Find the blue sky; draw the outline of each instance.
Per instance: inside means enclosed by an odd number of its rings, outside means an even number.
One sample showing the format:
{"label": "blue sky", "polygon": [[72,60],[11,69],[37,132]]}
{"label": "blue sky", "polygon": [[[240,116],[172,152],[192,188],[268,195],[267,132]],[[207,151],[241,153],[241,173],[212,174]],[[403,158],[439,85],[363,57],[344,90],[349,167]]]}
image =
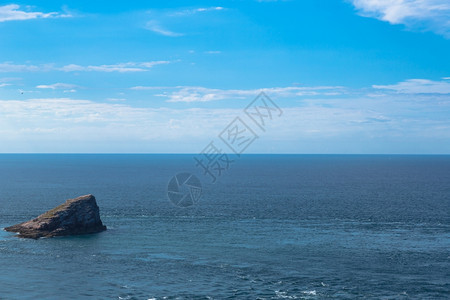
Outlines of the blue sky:
{"label": "blue sky", "polygon": [[44,1],[24,1],[0,2],[0,152],[177,153],[198,153],[211,141],[238,115],[253,126],[242,111],[262,90],[283,110],[283,115],[268,122],[267,129],[253,128],[259,137],[246,151],[254,153],[450,153],[450,2],[443,0],[251,1]]}

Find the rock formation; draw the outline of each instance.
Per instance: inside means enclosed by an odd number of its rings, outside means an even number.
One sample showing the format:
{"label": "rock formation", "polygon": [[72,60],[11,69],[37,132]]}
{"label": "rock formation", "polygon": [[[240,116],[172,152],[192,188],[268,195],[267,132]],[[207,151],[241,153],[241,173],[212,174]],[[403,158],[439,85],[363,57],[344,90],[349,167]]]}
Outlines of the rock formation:
{"label": "rock formation", "polygon": [[71,235],[87,234],[100,232],[106,230],[106,226],[104,226],[100,218],[99,212],[99,208],[93,195],[86,195],[73,199],[69,199],[63,204],[29,221],[5,228],[6,231],[19,233],[19,237],[37,239],[41,237],[49,237]]}

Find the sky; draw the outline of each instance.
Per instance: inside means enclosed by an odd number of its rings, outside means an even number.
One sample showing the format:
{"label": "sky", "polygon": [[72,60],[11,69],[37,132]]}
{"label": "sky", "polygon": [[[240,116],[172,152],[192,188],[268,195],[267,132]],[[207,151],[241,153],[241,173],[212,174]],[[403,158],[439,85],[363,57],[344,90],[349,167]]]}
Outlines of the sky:
{"label": "sky", "polygon": [[241,153],[358,154],[450,154],[450,2],[446,0],[324,0],[146,1],[30,1],[0,2],[0,153],[201,153],[212,141],[223,153],[235,151],[227,141],[236,118],[256,137]]}

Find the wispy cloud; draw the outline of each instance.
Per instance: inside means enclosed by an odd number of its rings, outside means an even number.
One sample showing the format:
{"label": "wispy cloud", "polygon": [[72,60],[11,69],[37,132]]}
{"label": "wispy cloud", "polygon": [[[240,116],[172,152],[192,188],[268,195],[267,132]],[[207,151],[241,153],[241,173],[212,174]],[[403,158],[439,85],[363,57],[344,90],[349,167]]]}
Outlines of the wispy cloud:
{"label": "wispy cloud", "polygon": [[70,14],[64,14],[56,12],[52,12],[46,13],[42,12],[30,11],[21,10],[20,5],[14,4],[10,4],[8,5],[0,6],[0,22],[26,20],[42,18],[49,18],[66,17],[70,17]]}
{"label": "wispy cloud", "polygon": [[176,86],[172,87],[154,86],[137,86],[130,88],[131,90],[142,91],[155,91],[155,96],[166,98],[166,102],[184,102],[188,103],[203,102],[238,99],[248,99],[262,92],[277,98],[305,99],[305,97],[314,98],[326,98],[330,99],[337,98],[353,98],[362,96],[373,97],[386,97],[387,95],[404,94],[450,94],[450,77],[445,77],[440,80],[418,79],[409,79],[395,84],[385,85],[373,85],[368,89],[351,89],[341,86],[298,86],[276,87],[269,87],[257,89],[217,89],[199,86]]}
{"label": "wispy cloud", "polygon": [[8,62],[3,62],[5,63],[0,63],[0,72],[31,72],[45,70],[47,70],[51,67],[47,65],[36,66],[36,65],[19,64],[15,64]]}
{"label": "wispy cloud", "polygon": [[[228,122],[241,113],[241,109],[229,109],[225,108],[215,109],[200,108],[186,109],[154,108],[136,108],[125,104],[111,103],[98,103],[87,100],[77,100],[66,98],[56,98],[52,99],[30,99],[25,101],[7,100],[0,100],[0,110],[3,114],[0,118],[0,123],[7,121],[12,124],[20,120],[20,125],[10,128],[3,126],[0,130],[0,138],[10,134],[20,135],[26,133],[36,133],[37,128],[43,139],[71,139],[85,136],[97,140],[101,137],[107,138],[112,135],[119,139],[127,139],[131,136],[136,139],[143,140],[201,139],[209,139],[217,134]],[[321,132],[333,135],[343,131],[354,131],[356,128],[345,128],[349,121],[359,121],[380,118],[380,114],[375,112],[363,112],[346,108],[321,107],[321,105],[298,108],[286,108],[284,122],[279,124],[277,134],[289,138],[300,134],[309,135],[313,132]]]}
{"label": "wispy cloud", "polygon": [[169,37],[180,37],[185,35],[185,33],[178,32],[167,28],[167,23],[171,24],[183,21],[186,22],[188,17],[201,13],[224,10],[223,7],[218,6],[216,7],[203,7],[187,9],[180,9],[169,11],[151,11],[152,19],[145,23],[144,28],[157,34]]}
{"label": "wispy cloud", "polygon": [[147,71],[154,66],[162,64],[169,64],[171,61],[154,61],[152,62],[144,62],[138,63],[134,62],[122,63],[110,65],[97,65],[99,66],[94,65],[84,66],[73,64],[67,65],[57,69],[65,72],[80,71],[86,71],[109,72],[142,72]]}
{"label": "wispy cloud", "polygon": [[199,13],[215,11],[219,11],[224,10],[224,7],[216,6],[218,7],[204,7],[189,9],[183,9],[172,12],[169,13],[168,16],[182,16],[191,15]]}
{"label": "wispy cloud", "polygon": [[173,87],[169,87],[155,86],[135,86],[130,88],[132,90],[142,90],[140,91],[149,90],[158,90],[169,89],[173,89]]}
{"label": "wispy cloud", "polygon": [[80,87],[76,85],[72,84],[62,83],[54,83],[56,84],[44,85],[37,85],[36,88],[41,89],[61,90],[62,90],[66,93],[72,93],[77,91]]}
{"label": "wispy cloud", "polygon": [[[159,108],[136,106],[123,95],[113,98],[103,99],[99,102],[79,99],[59,98],[0,100],[0,141],[0,152],[22,151],[67,152],[73,151],[86,152],[98,151],[127,152],[187,152],[198,151],[229,123],[234,117],[242,115],[242,109],[262,90],[283,109],[283,117],[273,122],[259,143],[251,151],[263,152],[275,146],[275,151],[306,152],[325,153],[329,152],[360,153],[387,152],[420,153],[449,152],[450,146],[450,129],[450,122],[448,116],[450,112],[450,79],[446,77],[441,80],[413,79],[389,85],[374,85],[368,88],[354,90],[338,86],[304,86],[270,87],[259,89],[214,89],[203,87],[191,87],[137,86],[131,89],[143,93],[147,91],[160,96],[171,102],[191,102],[188,109],[172,104]],[[218,101],[228,99],[239,99],[243,105],[231,106],[203,105],[209,101]],[[61,89],[74,87],[66,83],[40,85],[40,88]],[[40,148],[16,148],[22,145],[38,144]],[[73,148],[74,140],[79,141],[77,150]]]}
{"label": "wispy cloud", "polygon": [[172,31],[165,28],[160,25],[159,22],[155,21],[156,20],[152,20],[147,22],[145,28],[158,34],[170,37],[176,37],[183,36],[184,34]]}
{"label": "wispy cloud", "polygon": [[194,11],[200,12],[213,11],[222,10],[225,8],[223,7],[217,6],[219,7],[214,7],[202,8],[198,8]]}
{"label": "wispy cloud", "polygon": [[40,85],[36,86],[36,88],[43,89],[54,89],[52,90],[59,89],[70,89],[77,88],[78,86],[73,84],[59,83],[54,83],[56,84],[44,85]]}
{"label": "wispy cloud", "polygon": [[381,89],[394,91],[398,93],[411,94],[450,94],[450,78],[444,78],[440,81],[436,81],[424,79],[411,79],[391,85],[373,85],[373,88],[377,89]]}
{"label": "wispy cloud", "polygon": [[85,71],[89,72],[93,71],[100,72],[144,72],[149,70],[156,65],[167,64],[171,63],[173,61],[152,61],[150,62],[133,62],[121,63],[109,65],[90,65],[86,66],[75,64],[71,64],[60,67],[56,66],[53,64],[36,65],[26,64],[14,64],[10,62],[0,63],[0,72],[27,72],[50,71],[57,71],[72,72]]}
{"label": "wispy cloud", "polygon": [[[31,99],[23,101],[13,100],[0,100],[0,138],[4,141],[10,139],[37,140],[41,142],[75,140],[91,141],[110,140],[131,140],[144,142],[149,140],[166,141],[212,136],[223,124],[223,120],[227,121],[237,111],[226,109],[217,110],[211,109],[194,109],[138,108],[122,103],[116,103],[125,99],[107,99],[113,103],[98,103],[93,101],[64,98],[47,98],[45,99]],[[5,148],[4,142],[0,147],[0,152]],[[207,124],[202,122],[202,120],[208,120]]]}
{"label": "wispy cloud", "polygon": [[[198,108],[184,109],[135,107],[121,102],[101,103],[92,101],[63,98],[52,99],[0,100],[0,139],[6,143],[0,144],[0,152],[7,152],[17,145],[24,144],[40,145],[40,148],[17,149],[24,151],[34,151],[41,149],[46,152],[101,151],[177,152],[198,151],[229,123],[235,117],[242,114],[242,108]],[[410,145],[427,145],[430,140],[442,145],[441,150],[445,152],[450,147],[450,143],[441,141],[450,139],[450,123],[448,119],[450,108],[450,99],[446,98],[439,102],[427,101],[411,101],[411,95],[399,94],[393,97],[389,96],[375,98],[362,96],[351,100],[332,98],[303,99],[300,106],[283,107],[283,118],[273,122],[264,136],[252,150],[259,152],[266,151],[274,146],[279,150],[304,153],[309,152],[326,153],[330,151],[339,152],[373,152],[373,146],[381,141],[388,144],[397,143],[397,146],[382,148],[382,152],[404,152],[411,153],[430,150],[435,148],[414,148]],[[344,147],[323,148],[323,144],[334,142]],[[104,143],[105,148],[91,147]],[[81,148],[74,149],[74,141],[80,141],[76,146]]]}
{"label": "wispy cloud", "polygon": [[105,100],[112,102],[122,102],[128,100],[125,98],[108,98]]}
{"label": "wispy cloud", "polygon": [[352,3],[362,16],[371,17],[386,21],[392,24],[403,24],[412,29],[432,31],[450,38],[450,2],[447,0],[352,0]]}
{"label": "wispy cloud", "polygon": [[339,86],[327,86],[305,87],[279,87],[255,89],[232,89],[228,90],[222,89],[215,89],[203,87],[187,86],[181,86],[169,88],[137,86],[130,88],[134,90],[164,90],[163,92],[157,95],[161,97],[167,98],[167,102],[206,102],[231,99],[247,99],[261,92],[265,92],[270,94],[275,97],[315,96],[320,95],[324,96],[333,95],[338,95],[344,93],[344,88]]}

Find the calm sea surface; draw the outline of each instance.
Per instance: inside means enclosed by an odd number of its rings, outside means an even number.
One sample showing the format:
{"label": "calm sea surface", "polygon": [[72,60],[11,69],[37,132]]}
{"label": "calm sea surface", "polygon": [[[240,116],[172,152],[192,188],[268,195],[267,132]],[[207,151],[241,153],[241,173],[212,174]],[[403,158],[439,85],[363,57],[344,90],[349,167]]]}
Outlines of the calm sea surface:
{"label": "calm sea surface", "polygon": [[[100,234],[35,240],[19,239],[10,233],[0,231],[0,299],[354,299],[450,299],[450,156],[432,156],[246,155],[237,160],[212,184],[196,167],[192,155],[0,155],[0,228],[30,219],[60,204],[67,199],[86,194],[94,194],[101,209],[101,218],[109,230]],[[167,185],[172,176],[180,172],[195,172],[203,185],[203,195],[197,204],[187,209],[174,206],[167,198]]]}

